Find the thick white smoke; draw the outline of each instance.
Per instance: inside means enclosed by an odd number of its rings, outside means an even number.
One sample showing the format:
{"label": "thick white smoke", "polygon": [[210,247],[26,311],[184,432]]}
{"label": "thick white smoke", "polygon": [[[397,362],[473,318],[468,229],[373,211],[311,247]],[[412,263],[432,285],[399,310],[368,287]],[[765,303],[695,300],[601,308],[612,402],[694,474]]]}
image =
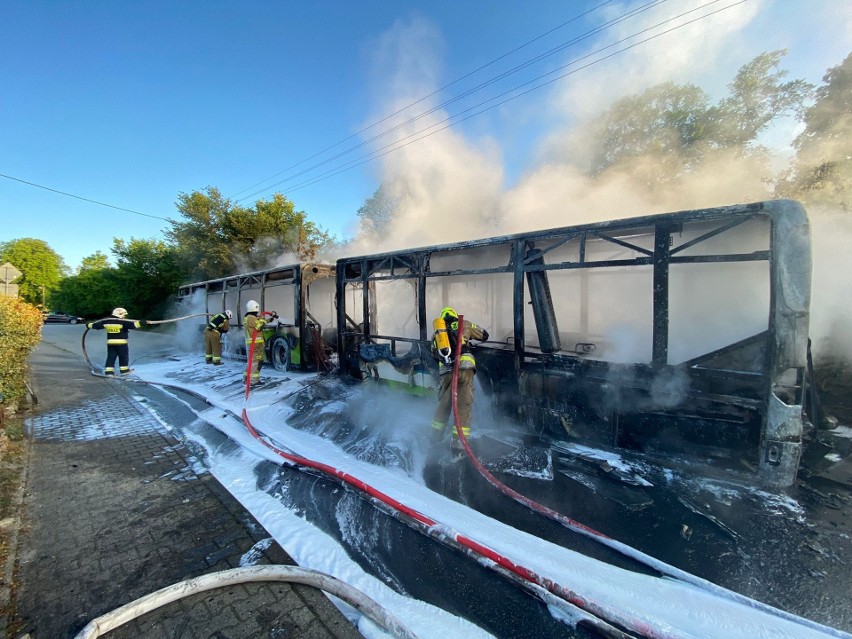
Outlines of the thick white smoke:
{"label": "thick white smoke", "polygon": [[[360,237],[346,248],[348,254],[373,253],[604,220],[770,199],[771,171],[787,165],[793,128],[769,165],[738,155],[720,153],[706,159],[703,171],[668,187],[650,186],[642,176],[654,170],[657,159],[647,157],[631,167],[611,171],[595,180],[587,176],[588,153],[584,140],[584,126],[618,99],[665,81],[696,84],[718,100],[740,66],[762,52],[785,47],[795,31],[795,24],[771,31],[777,37],[756,43],[749,34],[767,25],[768,16],[785,10],[770,0],[744,3],[593,66],[558,83],[534,107],[517,105],[527,118],[529,109],[538,108],[542,119],[551,122],[550,131],[540,137],[537,161],[508,186],[501,143],[493,138],[468,139],[456,128],[445,129],[382,157],[379,181],[398,205],[396,216],[379,243]],[[381,119],[439,89],[443,44],[436,28],[421,18],[395,24],[375,46],[378,106],[370,121]],[[810,211],[814,240],[814,276],[812,333],[817,349],[852,344],[849,316],[850,295],[841,291],[845,278],[836,277],[836,259],[846,259],[850,224],[838,216],[815,210]],[[447,97],[441,93],[390,119],[401,128],[373,143],[374,148],[422,137],[431,123],[441,128],[449,112],[439,108],[412,123],[405,123],[416,113],[424,113]],[[675,15],[665,3],[608,33],[607,43],[615,42]],[[823,21],[825,34],[845,30],[852,22],[852,11],[829,6],[814,10],[809,18]],[[630,3],[618,3],[608,8],[610,18],[625,13]],[[677,14],[706,3],[696,0],[678,4]],[[639,36],[637,40],[667,28],[670,24]],[[587,44],[590,51],[606,43]],[[580,54],[570,50],[566,62]]]}

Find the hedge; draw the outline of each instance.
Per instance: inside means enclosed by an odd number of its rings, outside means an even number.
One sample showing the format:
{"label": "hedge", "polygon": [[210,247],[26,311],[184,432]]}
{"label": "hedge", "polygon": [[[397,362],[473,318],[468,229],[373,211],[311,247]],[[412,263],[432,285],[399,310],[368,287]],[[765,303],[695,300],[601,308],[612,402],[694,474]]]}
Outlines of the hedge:
{"label": "hedge", "polygon": [[17,298],[0,296],[0,408],[5,411],[9,410],[14,411],[26,391],[27,371],[27,360],[31,351],[40,341],[43,318],[39,309]]}

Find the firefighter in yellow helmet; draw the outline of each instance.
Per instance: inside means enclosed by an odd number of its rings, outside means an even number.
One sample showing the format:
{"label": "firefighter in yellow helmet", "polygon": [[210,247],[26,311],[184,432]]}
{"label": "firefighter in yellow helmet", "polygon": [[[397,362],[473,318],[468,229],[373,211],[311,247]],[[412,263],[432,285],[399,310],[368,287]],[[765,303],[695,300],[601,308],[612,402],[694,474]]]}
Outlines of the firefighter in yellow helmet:
{"label": "firefighter in yellow helmet", "polygon": [[[260,368],[264,357],[265,345],[263,334],[263,329],[271,320],[260,317],[260,305],[254,300],[249,300],[246,304],[246,313],[243,319],[246,343],[246,353],[248,357],[254,343],[253,361],[249,362],[243,374],[243,381],[247,376],[250,368],[251,376],[250,382],[252,386],[260,384]],[[278,319],[278,313],[272,312],[272,320]]]}
{"label": "firefighter in yellow helmet", "polygon": [[115,376],[115,359],[119,360],[119,371],[121,375],[131,373],[129,365],[129,348],[128,344],[129,330],[141,328],[147,325],[147,320],[139,320],[125,319],[128,313],[126,309],[119,307],[113,310],[110,317],[88,323],[86,328],[98,330],[106,330],[107,336],[107,351],[104,374],[108,376]]}
{"label": "firefighter in yellow helmet", "polygon": [[[461,339],[457,394],[460,425],[465,438],[469,437],[472,409],[474,401],[474,378],[476,371],[476,361],[470,350],[468,341],[472,339],[484,341],[488,340],[488,332],[476,324],[465,319],[463,328],[459,326],[459,316],[453,308],[445,307],[434,322],[435,332],[433,339],[433,354],[438,361],[440,385],[438,391],[438,402],[432,420],[432,441],[436,442],[442,440],[452,409],[452,376],[457,340]],[[452,447],[457,450],[462,448],[455,427],[452,432]]]}

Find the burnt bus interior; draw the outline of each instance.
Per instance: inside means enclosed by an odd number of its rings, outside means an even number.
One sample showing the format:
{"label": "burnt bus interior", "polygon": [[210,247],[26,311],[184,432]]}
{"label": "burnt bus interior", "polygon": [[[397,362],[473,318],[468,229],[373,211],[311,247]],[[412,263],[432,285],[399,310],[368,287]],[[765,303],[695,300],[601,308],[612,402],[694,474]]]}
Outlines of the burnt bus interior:
{"label": "burnt bus interior", "polygon": [[217,313],[229,308],[233,312],[232,329],[225,337],[225,351],[242,357],[246,356],[245,340],[242,328],[246,301],[255,299],[260,305],[262,311],[274,311],[279,314],[278,327],[265,330],[266,344],[266,358],[277,370],[300,370],[305,371],[326,370],[330,367],[336,339],[334,299],[335,285],[335,266],[318,263],[301,263],[272,269],[189,284],[180,287],[178,297],[181,304],[190,305],[195,312]]}
{"label": "burnt bus interior", "polygon": [[793,483],[802,453],[803,411],[810,289],[810,237],[806,212],[796,201],[771,201],[605,222],[338,260],[336,276],[338,355],[341,373],[360,379],[367,377],[417,393],[428,393],[437,386],[437,366],[429,354],[433,320],[446,305],[490,331],[490,341],[475,346],[478,384],[486,391],[476,401],[492,401],[497,410],[543,441],[566,440],[637,451],[669,459],[687,458],[756,476],[765,485],[784,486]]}

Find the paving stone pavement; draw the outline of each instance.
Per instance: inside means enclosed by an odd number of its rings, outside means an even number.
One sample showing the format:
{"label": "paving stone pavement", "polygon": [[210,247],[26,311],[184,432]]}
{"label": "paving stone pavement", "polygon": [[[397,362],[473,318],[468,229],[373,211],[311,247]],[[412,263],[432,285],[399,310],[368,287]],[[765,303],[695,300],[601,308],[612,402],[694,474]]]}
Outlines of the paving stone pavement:
{"label": "paving stone pavement", "polygon": [[[41,408],[27,420],[31,441],[29,469],[23,508],[23,525],[19,539],[10,638],[28,634],[34,639],[72,639],[92,619],[161,588],[192,577],[244,565],[293,564],[292,560],[247,511],[209,474],[197,465],[190,451],[132,398],[131,389],[123,382],[92,377],[77,356],[43,341],[29,360]],[[237,585],[199,594],[165,606],[109,633],[110,639],[141,638],[259,638],[356,639],[361,635],[322,592],[306,586],[283,583]]]}

